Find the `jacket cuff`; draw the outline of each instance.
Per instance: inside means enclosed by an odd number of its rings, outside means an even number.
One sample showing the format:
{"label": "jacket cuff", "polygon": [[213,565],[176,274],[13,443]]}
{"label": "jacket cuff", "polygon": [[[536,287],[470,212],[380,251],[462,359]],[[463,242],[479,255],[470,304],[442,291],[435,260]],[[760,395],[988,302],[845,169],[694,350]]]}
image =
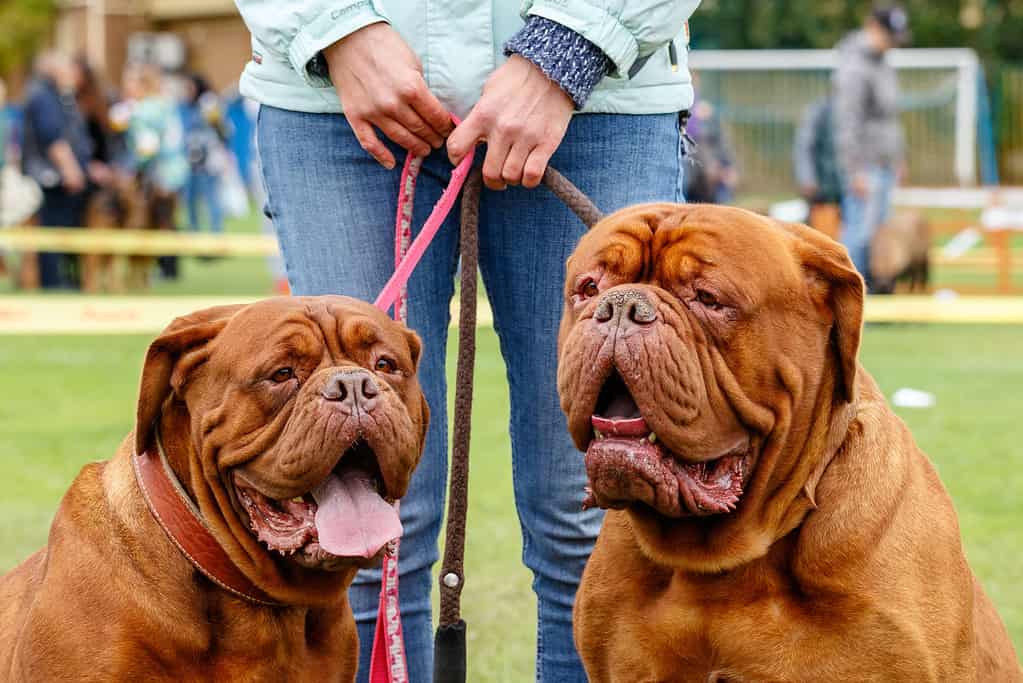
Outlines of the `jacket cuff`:
{"label": "jacket cuff", "polygon": [[548,19],[572,30],[599,48],[612,63],[610,75],[626,77],[639,56],[639,45],[633,34],[617,17],[605,10],[597,9],[590,0],[533,0],[528,5],[527,14]]}
{"label": "jacket cuff", "polygon": [[343,4],[319,15],[312,21],[305,24],[294,36],[288,49],[288,59],[293,69],[300,75],[307,85],[315,87],[326,87],[332,85],[328,74],[322,66],[310,68],[313,63],[318,61],[320,51],[341,39],[370,24],[389,21],[380,0],[355,0]]}
{"label": "jacket cuff", "polygon": [[611,63],[605,54],[594,44],[575,31],[544,17],[530,16],[522,29],[506,42],[504,49],[505,55],[518,54],[532,62],[569,95],[577,109],[581,109],[598,83],[610,71]]}

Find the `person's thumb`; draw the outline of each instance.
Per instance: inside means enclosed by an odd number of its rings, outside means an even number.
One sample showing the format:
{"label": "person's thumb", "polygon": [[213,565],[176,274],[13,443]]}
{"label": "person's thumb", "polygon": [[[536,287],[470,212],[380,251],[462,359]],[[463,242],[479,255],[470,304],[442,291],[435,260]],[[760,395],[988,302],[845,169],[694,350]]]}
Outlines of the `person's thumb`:
{"label": "person's thumb", "polygon": [[477,143],[481,138],[483,132],[480,126],[479,118],[473,111],[461,124],[457,125],[447,139],[446,146],[450,162],[457,166]]}

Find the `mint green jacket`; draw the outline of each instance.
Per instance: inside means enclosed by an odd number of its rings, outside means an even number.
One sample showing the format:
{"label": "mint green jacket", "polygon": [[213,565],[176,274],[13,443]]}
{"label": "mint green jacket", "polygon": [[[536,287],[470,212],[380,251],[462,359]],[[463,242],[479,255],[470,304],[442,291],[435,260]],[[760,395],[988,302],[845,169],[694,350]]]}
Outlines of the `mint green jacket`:
{"label": "mint green jacket", "polygon": [[514,0],[235,0],[252,36],[253,54],[241,77],[240,92],[264,104],[290,110],[318,113],[341,113],[338,97],[329,79],[311,73],[307,67],[319,51],[366,25],[385,20],[393,26],[421,59],[427,85],[450,111],[464,117],[477,100],[487,76],[504,61],[503,43],[522,27],[524,16],[539,15],[569,27],[599,47],[613,63],[614,71],[599,84],[582,111],[587,112],[643,114],[675,112],[692,106],[693,90],[687,66],[688,20],[700,0],[525,0],[519,8]]}

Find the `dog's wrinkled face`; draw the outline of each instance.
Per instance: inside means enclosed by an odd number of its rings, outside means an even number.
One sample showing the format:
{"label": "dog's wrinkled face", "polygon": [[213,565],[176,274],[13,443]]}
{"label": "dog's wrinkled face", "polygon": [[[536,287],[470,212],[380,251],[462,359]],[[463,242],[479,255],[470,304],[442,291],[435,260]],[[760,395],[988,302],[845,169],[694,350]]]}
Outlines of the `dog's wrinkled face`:
{"label": "dog's wrinkled face", "polygon": [[[677,554],[689,552],[675,545],[710,538],[746,516],[763,516],[771,501],[766,493],[787,477],[801,477],[791,434],[808,431],[823,390],[828,401],[847,402],[853,390],[862,285],[840,247],[802,226],[787,226],[742,210],[710,206],[645,205],[626,210],[606,218],[585,236],[568,263],[564,313],[559,340],[559,390],[573,440],[585,455],[590,484],[587,505],[628,510],[647,550],[687,565]],[[719,568],[729,563],[710,551],[708,557],[687,564]],[[783,431],[786,448],[766,448]]]}
{"label": "dog's wrinkled face", "polygon": [[[171,356],[169,386],[176,399],[165,404],[164,412],[185,408],[191,442],[221,516],[233,532],[249,534],[283,562],[317,570],[337,570],[363,564],[379,555],[402,531],[394,502],[403,496],[422,451],[429,413],[415,375],[421,347],[416,335],[366,303],[343,297],[299,297],[273,299],[230,311],[183,319],[152,345],[143,380],[143,399],[149,374],[158,386],[160,358]],[[140,398],[139,434],[151,422]]]}

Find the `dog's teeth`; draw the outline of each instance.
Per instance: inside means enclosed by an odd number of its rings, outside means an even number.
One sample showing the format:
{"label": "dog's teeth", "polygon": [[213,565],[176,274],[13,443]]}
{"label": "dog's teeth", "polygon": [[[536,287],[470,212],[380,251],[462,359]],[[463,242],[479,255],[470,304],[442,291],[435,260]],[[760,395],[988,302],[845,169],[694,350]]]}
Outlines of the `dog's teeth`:
{"label": "dog's teeth", "polygon": [[657,443],[656,442],[658,437],[655,433],[651,432],[647,437],[647,438],[651,444]]}
{"label": "dog's teeth", "polygon": [[598,429],[594,429],[594,435],[596,439],[600,440],[604,438],[604,434],[600,431]]}
{"label": "dog's teeth", "polygon": [[293,498],[292,497],[291,502],[298,503],[303,503],[304,501],[303,497],[301,496],[297,496]]}

